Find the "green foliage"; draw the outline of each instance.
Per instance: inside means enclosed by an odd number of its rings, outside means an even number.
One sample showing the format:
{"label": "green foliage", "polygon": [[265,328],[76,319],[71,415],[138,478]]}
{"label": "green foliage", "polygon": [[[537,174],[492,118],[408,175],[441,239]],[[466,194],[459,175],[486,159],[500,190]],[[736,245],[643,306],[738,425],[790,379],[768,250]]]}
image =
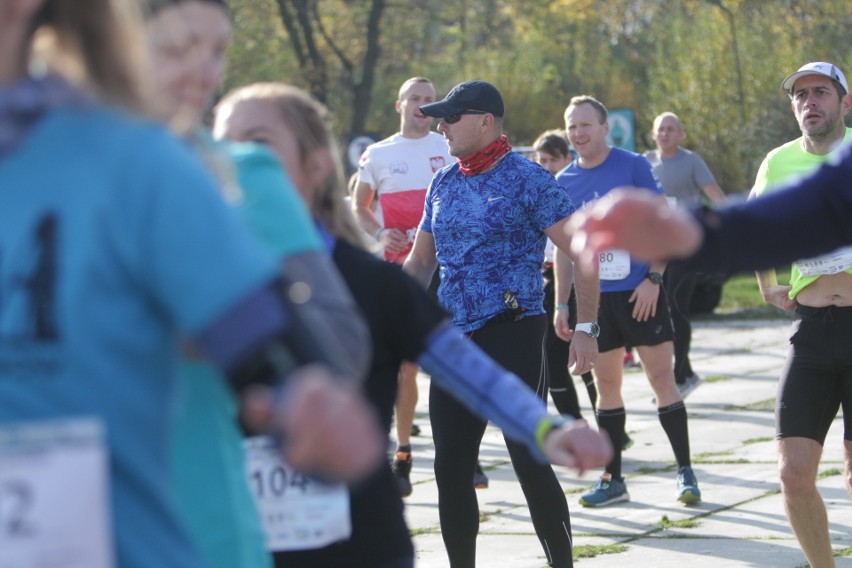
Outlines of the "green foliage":
{"label": "green foliage", "polygon": [[[612,108],[634,108],[639,152],[653,145],[648,135],[654,116],[667,109],[680,115],[687,129],[686,146],[701,153],[726,192],[748,190],[761,160],[769,150],[799,135],[787,98],[779,87],[781,79],[806,61],[829,59],[852,74],[852,54],[846,48],[852,16],[845,3],[808,0],[628,0],[619,3],[590,0],[483,0],[477,3],[460,0],[397,0],[385,2],[377,32],[381,55],[375,61],[373,88],[365,110],[355,108],[355,91],[367,72],[368,17],[375,0],[299,0],[312,9],[326,36],[316,33],[316,44],[327,74],[326,102],[335,113],[338,133],[344,139],[357,112],[364,112],[364,129],[384,137],[398,128],[399,119],[393,109],[398,87],[409,76],[424,75],[434,80],[440,96],[462,80],[477,78],[494,82],[506,97],[506,129],[514,145],[528,145],[541,131],[563,125],[563,111],[572,95],[591,94]],[[310,84],[293,51],[278,10],[279,0],[231,0],[236,26],[226,84],[228,88],[258,80],[281,80],[305,87]]]}

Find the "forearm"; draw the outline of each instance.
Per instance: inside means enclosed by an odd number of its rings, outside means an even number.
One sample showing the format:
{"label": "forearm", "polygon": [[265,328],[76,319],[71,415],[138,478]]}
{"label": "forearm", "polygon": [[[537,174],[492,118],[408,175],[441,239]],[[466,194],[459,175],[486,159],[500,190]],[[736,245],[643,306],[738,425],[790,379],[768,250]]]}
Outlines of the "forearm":
{"label": "forearm", "polygon": [[422,230],[418,230],[412,250],[408,257],[403,264],[403,270],[411,276],[425,288],[428,288],[437,267],[437,262],[435,244],[432,234]]}
{"label": "forearm", "polygon": [[342,281],[326,257],[313,254],[290,256],[280,279],[244,298],[197,335],[196,341],[211,361],[223,370],[236,390],[241,390],[254,383],[274,385],[285,379],[296,368],[309,363],[323,363],[341,376],[354,381],[363,380],[369,362],[370,340],[368,329]]}
{"label": "forearm", "polygon": [[574,269],[573,262],[569,256],[560,249],[557,248],[555,252],[553,269],[554,275],[555,305],[563,305],[568,303],[574,282]]}
{"label": "forearm", "polygon": [[[824,166],[817,174],[786,190],[780,190],[746,203],[713,211],[702,209],[696,213],[696,218],[703,227],[704,239],[697,253],[686,262],[689,266],[704,270],[731,274],[751,270],[763,270],[830,251],[852,242],[852,187],[849,183],[852,167]],[[795,227],[808,229],[803,232]]]}
{"label": "forearm", "polygon": [[580,323],[593,321],[597,321],[600,291],[600,286],[599,277],[597,271],[592,272],[586,271],[575,271],[575,289],[577,300],[577,322]]}

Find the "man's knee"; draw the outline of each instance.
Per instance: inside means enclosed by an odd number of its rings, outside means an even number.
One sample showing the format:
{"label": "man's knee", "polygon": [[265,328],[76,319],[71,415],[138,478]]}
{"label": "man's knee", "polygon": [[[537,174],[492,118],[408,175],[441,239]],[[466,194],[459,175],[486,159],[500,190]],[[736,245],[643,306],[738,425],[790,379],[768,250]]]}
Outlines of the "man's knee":
{"label": "man's knee", "polygon": [[821,454],[821,446],[815,441],[804,438],[786,438],[779,441],[779,476],[782,490],[786,496],[794,497],[801,494],[811,492],[815,489],[819,461]]}

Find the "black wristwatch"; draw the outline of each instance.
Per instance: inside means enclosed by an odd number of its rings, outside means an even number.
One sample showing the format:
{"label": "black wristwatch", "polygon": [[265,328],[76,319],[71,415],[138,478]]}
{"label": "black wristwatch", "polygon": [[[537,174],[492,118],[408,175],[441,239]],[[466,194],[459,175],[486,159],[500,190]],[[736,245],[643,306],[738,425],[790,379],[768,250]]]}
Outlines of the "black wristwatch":
{"label": "black wristwatch", "polygon": [[663,284],[663,275],[657,272],[648,272],[645,277],[653,283],[659,285]]}

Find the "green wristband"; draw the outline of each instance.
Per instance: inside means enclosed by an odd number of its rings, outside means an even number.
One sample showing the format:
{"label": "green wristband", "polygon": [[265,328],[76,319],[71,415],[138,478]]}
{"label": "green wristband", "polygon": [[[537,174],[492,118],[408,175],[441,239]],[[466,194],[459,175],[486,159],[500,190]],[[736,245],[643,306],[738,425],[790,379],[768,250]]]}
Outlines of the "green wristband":
{"label": "green wristband", "polygon": [[540,421],[536,428],[535,435],[536,442],[539,448],[543,452],[544,450],[544,442],[549,432],[564,425],[568,422],[561,417],[553,416],[547,416]]}
{"label": "green wristband", "polygon": [[565,303],[561,304],[556,304],[555,307],[556,310],[565,309],[569,309],[569,304]]}
{"label": "green wristband", "polygon": [[386,229],[384,228],[386,227],[380,227],[376,232],[374,235],[375,240],[378,241],[380,237],[381,232]]}

